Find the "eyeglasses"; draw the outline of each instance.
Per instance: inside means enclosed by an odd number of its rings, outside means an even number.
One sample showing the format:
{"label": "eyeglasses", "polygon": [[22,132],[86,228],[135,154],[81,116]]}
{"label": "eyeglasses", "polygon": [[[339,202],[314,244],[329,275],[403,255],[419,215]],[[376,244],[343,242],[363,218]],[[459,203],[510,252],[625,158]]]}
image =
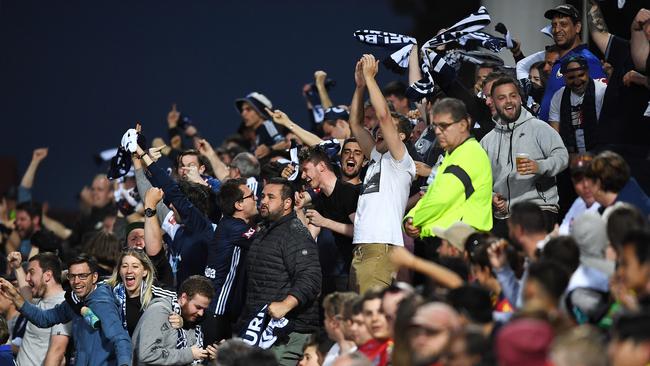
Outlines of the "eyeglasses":
{"label": "eyeglasses", "polygon": [[252,193],[248,195],[243,197],[242,198],[240,201],[245,201],[245,200],[254,196],[254,193]]}
{"label": "eyeglasses", "polygon": [[441,132],[443,132],[447,130],[451,125],[458,123],[466,118],[462,118],[460,119],[455,121],[451,123],[439,123],[433,122],[432,121],[431,126],[435,132],[436,127],[437,128],[439,128]]}
{"label": "eyeglasses", "polygon": [[83,273],[77,274],[68,273],[66,276],[69,281],[74,281],[75,278],[77,278],[82,281],[84,281],[88,279],[88,277],[93,273],[91,272],[87,273]]}

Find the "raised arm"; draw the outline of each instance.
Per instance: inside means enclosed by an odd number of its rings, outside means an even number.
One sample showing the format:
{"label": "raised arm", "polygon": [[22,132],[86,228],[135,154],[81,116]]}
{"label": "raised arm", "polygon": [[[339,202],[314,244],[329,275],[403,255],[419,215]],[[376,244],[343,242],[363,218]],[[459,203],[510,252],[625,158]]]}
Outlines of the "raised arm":
{"label": "raised arm", "polygon": [[[157,214],[150,217],[145,216],[145,222],[144,226],[145,234],[144,238],[145,244],[145,250],[147,254],[152,257],[158,255],[163,248],[162,230]],[[159,203],[162,203],[163,192],[160,188],[151,187],[146,191],[144,201],[145,205],[145,209],[152,209],[158,206]]]}
{"label": "raised arm", "polygon": [[591,7],[587,15],[588,21],[588,28],[592,39],[596,45],[603,54],[606,54],[607,47],[611,36],[605,23],[603,15],[599,6],[596,0],[591,0]]}
{"label": "raised arm", "polygon": [[215,173],[216,178],[223,182],[223,181],[227,179],[229,175],[229,170],[226,164],[221,160],[208,141],[204,139],[200,139],[198,142],[198,148],[199,152],[209,160]]}
{"label": "raised arm", "polygon": [[[145,194],[152,186],[145,174],[142,163],[141,159],[133,157],[133,165],[135,170],[136,184],[139,194]],[[163,222],[171,210],[161,201],[156,204],[155,209],[156,209],[159,222]]]}
{"label": "raised arm", "polygon": [[350,110],[350,115],[349,122],[352,134],[357,139],[362,150],[366,158],[370,158],[371,153],[375,145],[375,141],[369,131],[365,129],[363,125],[364,111],[363,99],[366,87],[366,85],[362,71],[362,62],[360,59],[355,66],[355,73],[354,75],[356,86],[351,103]]}
{"label": "raised arm", "polygon": [[325,110],[332,107],[333,103],[330,98],[328,92],[326,88],[325,83],[327,76],[327,72],[319,70],[314,73],[315,83],[319,97],[322,103],[322,106]]}
{"label": "raised arm", "polygon": [[640,71],[645,71],[646,63],[649,54],[650,46],[649,47],[650,34],[643,31],[645,29],[650,31],[650,10],[642,8],[637,14],[631,26],[631,34],[630,45],[633,59],[636,69]]}
{"label": "raised arm", "polygon": [[398,130],[395,124],[387,103],[375,79],[378,69],[379,62],[375,60],[373,55],[367,54],[363,56],[363,71],[364,79],[368,88],[370,99],[375,111],[380,124],[382,135],[388,146],[389,151],[394,159],[400,161],[406,152],[405,146],[399,136]]}
{"label": "raised arm", "polygon": [[413,47],[409,56],[409,69],[408,73],[409,77],[409,85],[419,81],[422,77],[419,61],[419,56],[418,58],[419,53],[417,45],[413,45]]}
{"label": "raised arm", "polygon": [[25,273],[21,264],[22,262],[22,257],[21,252],[15,251],[10,253],[7,257],[7,261],[11,269],[15,270],[15,276],[18,283],[19,291],[22,296],[30,302],[32,298],[31,288],[27,282]]}
{"label": "raised arm", "polygon": [[285,113],[278,109],[274,110],[275,111],[266,108],[267,113],[270,115],[274,122],[280,125],[285,127],[299,138],[301,139],[303,143],[309,146],[313,146],[317,145],[323,141],[320,137],[304,129],[300,126],[292,121]]}
{"label": "raised arm", "polygon": [[31,190],[37,170],[40,164],[47,156],[48,152],[48,148],[38,148],[33,151],[32,159],[27,169],[22,178],[20,185],[20,190],[18,199],[18,203],[26,202],[31,200]]}

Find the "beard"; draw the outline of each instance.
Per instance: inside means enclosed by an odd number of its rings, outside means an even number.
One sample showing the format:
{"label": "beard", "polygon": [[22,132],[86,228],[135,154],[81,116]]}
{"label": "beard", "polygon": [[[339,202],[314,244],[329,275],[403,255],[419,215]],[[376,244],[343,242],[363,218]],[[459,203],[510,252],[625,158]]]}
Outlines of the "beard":
{"label": "beard", "polygon": [[516,107],[515,108],[515,112],[513,117],[510,117],[506,115],[505,108],[502,110],[498,108],[497,109],[497,114],[500,120],[508,124],[514,122],[520,117],[521,113],[521,105],[520,105]]}

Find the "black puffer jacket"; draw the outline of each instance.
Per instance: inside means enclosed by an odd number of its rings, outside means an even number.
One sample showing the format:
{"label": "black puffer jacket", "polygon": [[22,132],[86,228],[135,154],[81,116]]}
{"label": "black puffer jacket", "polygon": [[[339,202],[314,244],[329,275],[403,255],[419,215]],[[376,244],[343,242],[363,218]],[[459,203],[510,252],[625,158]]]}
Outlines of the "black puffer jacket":
{"label": "black puffer jacket", "polygon": [[256,235],[251,245],[247,258],[247,289],[245,306],[237,328],[241,329],[263,306],[276,301],[282,301],[289,294],[298,299],[299,305],[286,315],[294,332],[305,333],[310,333],[317,330],[319,326],[319,319],[317,298],[321,290],[321,270],[319,262],[317,246],[308,231],[298,218],[294,212],[273,223]]}

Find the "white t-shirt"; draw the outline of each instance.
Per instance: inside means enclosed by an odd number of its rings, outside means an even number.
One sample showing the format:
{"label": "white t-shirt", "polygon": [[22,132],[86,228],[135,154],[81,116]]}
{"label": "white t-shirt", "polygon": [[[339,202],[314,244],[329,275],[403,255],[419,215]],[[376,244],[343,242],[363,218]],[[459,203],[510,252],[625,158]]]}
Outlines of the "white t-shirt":
{"label": "white t-shirt", "polygon": [[[580,109],[583,101],[584,95],[580,96],[571,91],[570,95],[572,120],[573,125],[577,128],[576,133],[576,140],[578,152],[582,153],[585,152],[585,148],[584,133],[583,129],[578,127],[578,126],[582,125]],[[549,121],[560,122],[562,96],[566,87],[562,87],[554,94],[551,100],[549,115]],[[596,117],[599,118],[607,85],[599,80],[594,80]]]}
{"label": "white t-shirt", "polygon": [[[57,324],[49,328],[40,328],[28,321],[26,328],[18,355],[16,359],[17,364],[23,366],[41,366],[47,353],[50,341],[50,337],[56,335],[64,335],[70,337],[71,333],[71,322],[63,324]],[[53,296],[45,299],[39,299],[35,304],[39,309],[46,310],[54,308],[57,305],[65,301],[65,292],[63,291]]]}
{"label": "white t-shirt", "polygon": [[355,217],[353,244],[374,243],[382,243],[403,246],[403,240],[401,226],[402,219],[405,213],[411,182],[415,176],[415,164],[404,146],[404,157],[399,161],[395,160],[389,152],[381,154],[373,147],[370,161],[361,190]]}
{"label": "white t-shirt", "polygon": [[585,212],[595,212],[600,208],[600,204],[597,202],[595,202],[587,209],[586,204],[582,198],[578,196],[568,211],[563,220],[560,226],[559,230],[559,234],[567,236],[570,235],[570,229],[572,225],[574,219],[581,215]]}

